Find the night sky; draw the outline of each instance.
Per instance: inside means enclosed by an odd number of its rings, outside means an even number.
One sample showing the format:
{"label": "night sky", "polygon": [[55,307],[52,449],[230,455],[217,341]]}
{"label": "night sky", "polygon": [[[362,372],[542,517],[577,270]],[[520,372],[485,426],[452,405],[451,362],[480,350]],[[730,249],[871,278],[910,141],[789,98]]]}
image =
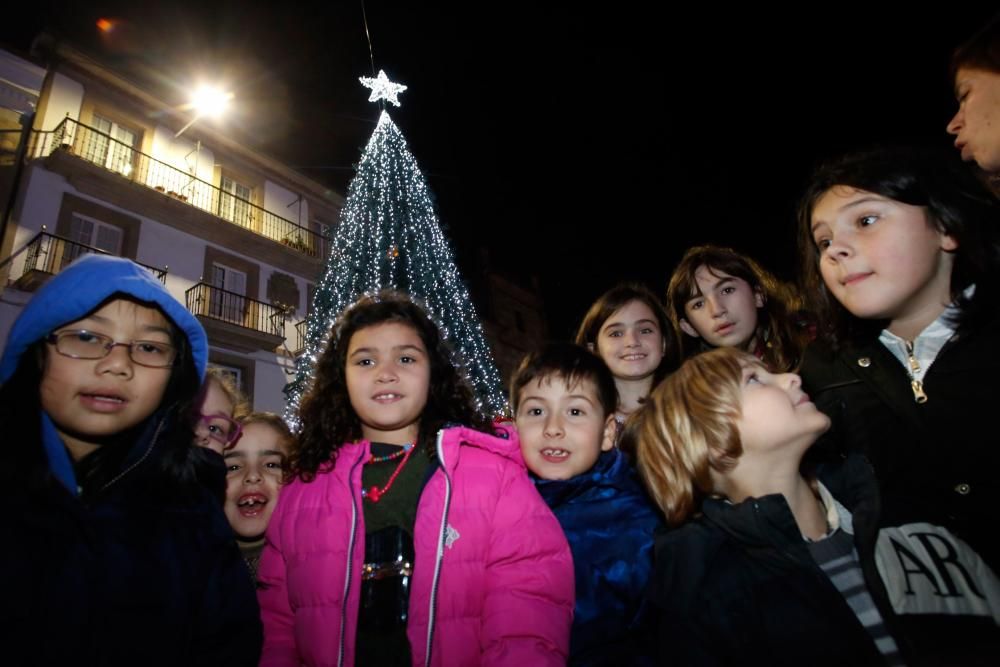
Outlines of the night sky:
{"label": "night sky", "polygon": [[[392,113],[436,194],[441,219],[456,246],[463,273],[475,285],[481,245],[490,248],[492,266],[523,278],[535,273],[541,281],[553,337],[568,336],[594,297],[621,279],[641,279],[661,294],[675,262],[690,244],[718,242],[749,252],[784,278],[794,277],[793,211],[811,167],[825,156],[882,142],[950,146],[944,127],[955,108],[946,69],[950,51],[996,12],[996,3],[894,3],[892,8],[874,8],[878,3],[809,3],[809,9],[726,8],[721,4],[603,3],[585,10],[579,2],[545,9],[526,2],[439,4],[365,2],[376,67],[409,87]],[[197,73],[229,82],[236,98],[223,126],[313,178],[343,193],[379,113],[356,78],[373,75],[360,0],[294,8],[292,3],[174,2],[137,8],[127,3],[21,2],[16,22],[8,10],[0,30],[1,45],[26,53],[32,37],[44,28],[120,67],[162,72],[165,98],[182,104],[185,88]],[[102,17],[120,20],[112,36],[100,36],[95,22]]]}

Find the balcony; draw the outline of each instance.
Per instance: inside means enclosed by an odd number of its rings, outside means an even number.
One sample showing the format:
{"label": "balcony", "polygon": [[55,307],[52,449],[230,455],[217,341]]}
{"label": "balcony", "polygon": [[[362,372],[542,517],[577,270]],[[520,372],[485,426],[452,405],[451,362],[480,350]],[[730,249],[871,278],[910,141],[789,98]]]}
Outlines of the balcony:
{"label": "balcony", "polygon": [[[22,291],[34,291],[53,275],[61,271],[79,256],[90,253],[108,255],[106,251],[42,231],[1,265],[0,271],[7,270],[7,283]],[[166,282],[167,270],[139,264],[150,271],[162,284]],[[22,254],[24,258],[23,263],[18,263]]]}
{"label": "balcony", "polygon": [[284,245],[302,256],[322,261],[325,239],[319,233],[288,220],[178,168],[156,159],[109,135],[67,117],[52,131],[34,131],[28,154],[29,158],[46,157],[57,162],[65,155],[71,155],[159,194],[163,197],[197,209],[214,217],[270,240]]}
{"label": "balcony", "polygon": [[257,350],[274,351],[285,340],[285,313],[282,309],[246,296],[203,283],[198,283],[185,292],[185,303],[188,310],[198,317],[213,341],[243,352],[252,352]]}
{"label": "balcony", "polygon": [[295,339],[291,351],[292,355],[297,357],[304,352],[307,339],[307,320],[303,320],[295,324]]}

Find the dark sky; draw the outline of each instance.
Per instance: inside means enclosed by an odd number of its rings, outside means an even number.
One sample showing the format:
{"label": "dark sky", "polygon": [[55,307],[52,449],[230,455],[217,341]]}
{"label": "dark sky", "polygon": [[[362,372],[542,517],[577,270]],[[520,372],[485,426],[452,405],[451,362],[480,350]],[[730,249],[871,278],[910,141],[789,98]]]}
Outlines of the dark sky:
{"label": "dark sky", "polygon": [[[467,278],[481,264],[477,246],[489,246],[493,263],[521,276],[540,276],[554,337],[568,335],[593,298],[620,279],[641,279],[661,293],[676,261],[688,246],[702,242],[724,243],[749,252],[786,279],[794,276],[793,210],[810,168],[824,156],[881,142],[950,146],[944,127],[955,107],[946,74],[949,53],[995,12],[996,3],[891,3],[810,3],[807,9],[726,8],[720,3],[600,3],[586,10],[581,2],[542,7],[536,2],[392,3],[370,0],[365,4],[376,66],[409,87],[392,113],[429,180]],[[266,151],[343,192],[379,112],[356,79],[372,73],[360,1],[305,5],[222,1],[217,2],[119,3],[32,2],[19,5],[20,21],[3,21],[0,43],[26,52],[32,36],[44,28],[126,66],[142,63],[160,71],[179,92],[197,70],[231,81],[236,97],[227,122]],[[113,39],[98,40],[95,21],[102,16],[122,20]]]}

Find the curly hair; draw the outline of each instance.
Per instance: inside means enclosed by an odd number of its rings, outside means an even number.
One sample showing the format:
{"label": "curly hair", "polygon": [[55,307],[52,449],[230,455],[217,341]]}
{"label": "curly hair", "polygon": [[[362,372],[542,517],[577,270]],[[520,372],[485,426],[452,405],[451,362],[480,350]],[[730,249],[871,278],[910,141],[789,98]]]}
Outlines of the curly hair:
{"label": "curly hair", "polygon": [[349,345],[354,334],[363,329],[385,323],[402,323],[412,328],[418,335],[426,348],[430,364],[430,376],[427,402],[420,419],[420,434],[417,446],[433,457],[436,432],[448,424],[458,423],[492,434],[491,424],[478,407],[472,390],[463,377],[450,348],[442,336],[439,328],[420,305],[404,293],[393,290],[383,290],[375,294],[363,296],[343,312],[334,327],[328,344],[317,362],[314,383],[301,401],[299,415],[302,428],[290,453],[291,475],[309,483],[318,474],[332,469],[341,445],[362,438],[361,423],[351,404],[346,381],[346,361]]}
{"label": "curly hair", "polygon": [[630,424],[636,439],[638,470],[653,499],[664,513],[670,526],[677,526],[693,514],[704,497],[719,494],[713,483],[711,471],[724,472],[731,469],[742,454],[738,424],[741,414],[743,369],[748,364],[760,364],[752,354],[729,347],[722,347],[690,358],[654,390],[635,423]]}
{"label": "curly hair", "polygon": [[[814,240],[812,230],[814,208],[822,196],[837,187],[861,190],[924,209],[928,223],[957,242],[950,284],[951,297],[960,310],[954,324],[962,335],[996,316],[996,306],[1000,293],[1000,225],[1000,203],[952,152],[902,147],[887,147],[842,156],[820,165],[814,173],[798,207],[799,276],[809,309],[819,317],[819,334],[833,347],[874,335],[889,324],[882,320],[865,320],[854,316],[829,293],[820,270],[821,253]],[[963,293],[969,285],[975,285],[975,294],[969,298]]]}
{"label": "curly hair", "polygon": [[754,292],[761,295],[764,305],[758,309],[757,340],[761,347],[762,359],[768,367],[781,371],[792,371],[800,361],[807,342],[808,334],[801,308],[801,301],[793,288],[783,283],[753,259],[730,248],[711,245],[703,245],[688,249],[673,272],[666,293],[667,308],[683,358],[712,349],[703,339],[686,335],[681,328],[681,320],[686,320],[685,304],[693,298],[702,295],[694,275],[703,265],[714,275],[725,274],[742,280],[749,284]]}
{"label": "curly hair", "polygon": [[654,384],[658,383],[676,366],[677,354],[677,342],[673,328],[663,306],[653,292],[640,283],[623,283],[612,288],[599,297],[592,305],[582,320],[577,332],[574,342],[596,352],[598,348],[598,336],[605,323],[613,314],[633,301],[641,302],[651,309],[656,319],[664,342],[664,353],[662,359],[653,376]]}

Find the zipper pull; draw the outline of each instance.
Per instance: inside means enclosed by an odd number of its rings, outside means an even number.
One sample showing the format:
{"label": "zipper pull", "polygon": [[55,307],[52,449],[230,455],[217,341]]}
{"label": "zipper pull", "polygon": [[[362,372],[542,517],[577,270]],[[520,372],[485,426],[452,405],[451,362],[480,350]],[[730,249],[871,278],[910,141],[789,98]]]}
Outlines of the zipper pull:
{"label": "zipper pull", "polygon": [[905,343],[910,370],[911,380],[911,388],[914,395],[914,399],[917,404],[922,404],[927,402],[928,398],[923,388],[922,382],[915,377],[916,373],[920,372],[920,365],[914,354],[914,346],[912,341],[906,341]]}

